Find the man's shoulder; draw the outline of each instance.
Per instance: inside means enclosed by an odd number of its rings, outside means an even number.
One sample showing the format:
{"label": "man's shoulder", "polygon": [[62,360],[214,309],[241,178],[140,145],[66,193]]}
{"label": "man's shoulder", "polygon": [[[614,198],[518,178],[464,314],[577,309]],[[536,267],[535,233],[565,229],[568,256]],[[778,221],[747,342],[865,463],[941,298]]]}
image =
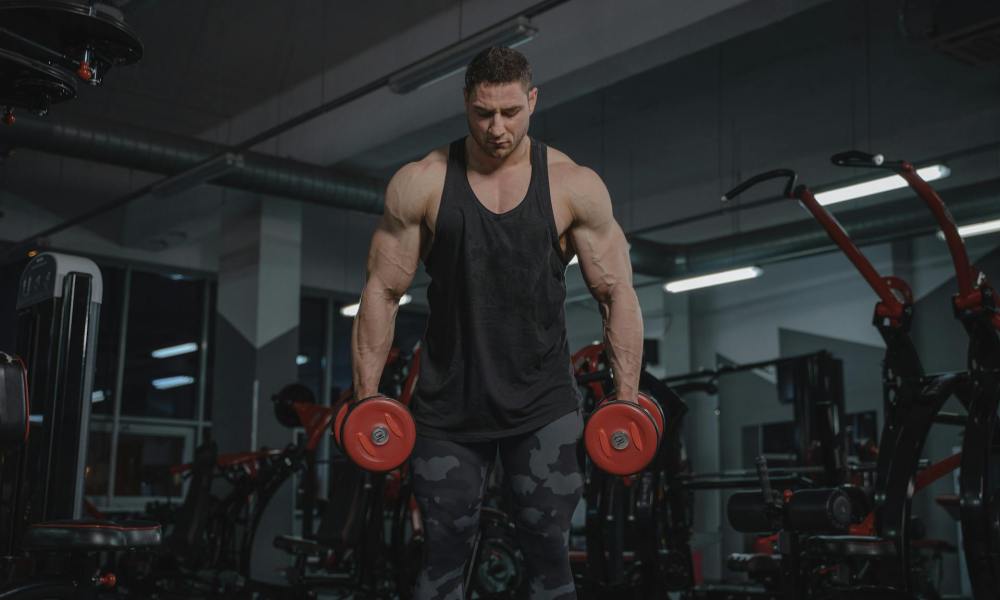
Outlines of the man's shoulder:
{"label": "man's shoulder", "polygon": [[443,179],[447,169],[448,157],[448,147],[434,149],[422,158],[403,165],[392,178],[401,179],[412,185],[422,186],[435,184]]}
{"label": "man's shoulder", "polygon": [[561,188],[566,187],[578,190],[597,185],[603,185],[597,173],[590,168],[577,163],[565,153],[550,146],[548,150],[548,156],[547,161],[551,184]]}
{"label": "man's shoulder", "polygon": [[385,201],[391,206],[399,205],[422,215],[435,193],[440,194],[447,169],[448,151],[446,147],[433,150],[421,159],[405,164],[394,174],[389,183]]}

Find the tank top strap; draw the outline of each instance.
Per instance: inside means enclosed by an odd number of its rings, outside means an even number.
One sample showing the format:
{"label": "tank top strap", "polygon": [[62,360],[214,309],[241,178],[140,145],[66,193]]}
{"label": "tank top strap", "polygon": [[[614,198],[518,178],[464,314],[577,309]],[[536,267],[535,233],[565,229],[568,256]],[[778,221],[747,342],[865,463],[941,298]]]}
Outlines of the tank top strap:
{"label": "tank top strap", "polygon": [[534,192],[534,199],[543,218],[547,221],[553,246],[557,252],[557,256],[561,256],[561,248],[559,242],[559,237],[552,205],[547,160],[548,147],[545,143],[532,139],[531,159],[532,163],[532,180],[530,184]]}
{"label": "tank top strap", "polygon": [[462,182],[458,177],[466,178],[465,138],[460,138],[450,143],[448,162],[446,173],[446,189],[455,190],[462,189],[458,186]]}

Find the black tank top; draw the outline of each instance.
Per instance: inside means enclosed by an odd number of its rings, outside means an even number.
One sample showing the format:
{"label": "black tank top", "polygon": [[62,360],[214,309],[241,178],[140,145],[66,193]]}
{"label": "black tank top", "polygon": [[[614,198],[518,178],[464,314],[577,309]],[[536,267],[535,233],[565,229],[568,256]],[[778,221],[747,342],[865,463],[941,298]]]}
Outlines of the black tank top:
{"label": "black tank top", "polygon": [[519,205],[499,215],[483,206],[473,192],[467,176],[464,138],[451,144],[447,171],[432,246],[424,265],[432,281],[427,291],[430,314],[423,342],[419,377],[413,411],[420,435],[457,441],[485,441],[532,431],[578,408],[578,394],[571,368],[564,313],[566,264],[562,261],[549,190],[546,146],[531,139],[530,161],[532,173],[527,193]]}

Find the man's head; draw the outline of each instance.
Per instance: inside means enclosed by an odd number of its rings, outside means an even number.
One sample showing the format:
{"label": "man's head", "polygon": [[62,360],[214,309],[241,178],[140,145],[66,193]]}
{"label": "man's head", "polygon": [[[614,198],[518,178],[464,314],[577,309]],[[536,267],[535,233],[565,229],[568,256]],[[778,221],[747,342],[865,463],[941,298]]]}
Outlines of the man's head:
{"label": "man's head", "polygon": [[530,116],[534,110],[537,98],[537,88],[532,87],[530,64],[522,53],[504,47],[491,47],[478,54],[470,63],[465,73],[465,105],[471,137],[486,154],[494,158],[505,158],[517,147],[527,134]]}

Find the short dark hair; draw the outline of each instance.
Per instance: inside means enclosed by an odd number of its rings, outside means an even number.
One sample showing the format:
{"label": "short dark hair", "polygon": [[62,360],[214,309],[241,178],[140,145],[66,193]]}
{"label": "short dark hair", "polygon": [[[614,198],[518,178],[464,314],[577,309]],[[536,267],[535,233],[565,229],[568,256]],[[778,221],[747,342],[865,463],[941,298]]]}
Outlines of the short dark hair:
{"label": "short dark hair", "polygon": [[531,88],[532,80],[531,67],[527,59],[522,53],[507,47],[489,47],[475,56],[466,69],[464,90],[467,97],[479,84],[504,84],[514,82],[520,82],[526,91]]}

